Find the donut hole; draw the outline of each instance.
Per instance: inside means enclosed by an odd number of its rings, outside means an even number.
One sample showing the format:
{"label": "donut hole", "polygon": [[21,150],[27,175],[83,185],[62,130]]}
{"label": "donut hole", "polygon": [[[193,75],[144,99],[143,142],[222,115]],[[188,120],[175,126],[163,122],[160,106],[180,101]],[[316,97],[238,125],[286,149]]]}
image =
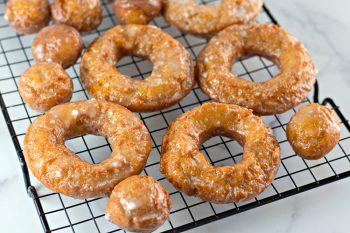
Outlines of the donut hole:
{"label": "donut hole", "polygon": [[108,158],[112,153],[109,145],[107,139],[103,136],[88,134],[87,135],[75,137],[71,139],[65,140],[65,146],[73,152],[83,161],[87,162],[91,164],[97,164],[102,162]]}
{"label": "donut hole", "polygon": [[150,76],[152,74],[153,66],[152,62],[148,59],[143,58],[136,56],[125,56],[119,60],[116,65],[116,67],[120,73],[136,80],[143,80]]}
{"label": "donut hole", "polygon": [[252,55],[248,55],[240,58],[233,63],[231,71],[233,74],[241,78],[249,81],[260,82],[264,82],[269,80],[274,77],[280,73],[280,69],[277,64],[273,61],[263,56]]}
{"label": "donut hole", "polygon": [[203,142],[200,148],[201,151],[208,161],[214,166],[218,167],[227,166],[238,163],[242,160],[243,148],[237,141],[232,138],[230,138],[220,135],[215,135],[211,137]]}

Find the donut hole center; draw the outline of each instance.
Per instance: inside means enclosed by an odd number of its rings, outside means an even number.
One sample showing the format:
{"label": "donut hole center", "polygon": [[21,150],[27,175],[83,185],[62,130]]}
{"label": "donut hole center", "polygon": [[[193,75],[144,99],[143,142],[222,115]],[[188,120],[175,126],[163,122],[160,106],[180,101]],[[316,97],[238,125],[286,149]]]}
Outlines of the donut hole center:
{"label": "donut hole center", "polygon": [[97,164],[102,162],[106,160],[112,153],[111,148],[106,138],[103,136],[88,134],[87,135],[74,137],[65,141],[65,146],[73,152],[83,161],[87,162],[91,164]]}
{"label": "donut hole center", "polygon": [[263,56],[251,55],[246,55],[234,61],[232,67],[231,72],[235,75],[241,78],[249,81],[258,82],[265,82],[271,79],[280,73],[280,69],[274,61],[267,58]]}
{"label": "donut hole center", "polygon": [[200,148],[201,152],[212,165],[217,167],[228,166],[239,163],[242,160],[243,148],[237,141],[232,138],[230,138],[220,135],[215,135],[207,139],[203,142]]}
{"label": "donut hole center", "polygon": [[125,56],[123,57],[117,62],[116,67],[120,73],[136,80],[143,80],[150,76],[151,75],[153,70],[153,66],[152,62],[148,59],[143,58],[136,56],[130,55],[132,56]]}

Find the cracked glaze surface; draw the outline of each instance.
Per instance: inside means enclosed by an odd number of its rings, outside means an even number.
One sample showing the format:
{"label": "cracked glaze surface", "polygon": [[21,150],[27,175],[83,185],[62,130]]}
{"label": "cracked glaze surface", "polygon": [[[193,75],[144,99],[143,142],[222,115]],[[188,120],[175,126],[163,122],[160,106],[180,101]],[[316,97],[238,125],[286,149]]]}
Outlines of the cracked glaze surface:
{"label": "cracked glaze surface", "polygon": [[106,211],[106,218],[122,228],[132,232],[152,232],[164,224],[170,213],[171,205],[170,197],[166,189],[158,182],[151,177],[147,176],[132,176],[119,183],[114,189],[107,204]]}
{"label": "cracked glaze surface", "polygon": [[26,70],[21,76],[18,89],[21,96],[26,104],[27,104],[33,109],[40,112],[43,112],[47,110],[56,105],[67,102],[71,99],[73,92],[73,83],[71,79],[67,73],[62,67],[62,66],[56,63],[37,63]]}
{"label": "cracked glaze surface", "polygon": [[159,14],[161,10],[162,4],[161,0],[115,0],[113,4],[114,10],[120,21],[126,24],[146,24]]}
{"label": "cracked glaze surface", "polygon": [[90,31],[97,28],[101,24],[102,20],[102,14],[103,12],[100,0],[53,0],[51,7],[52,16],[56,24],[57,23],[69,25],[75,28],[79,31],[83,32]]}
{"label": "cracked glaze surface", "polygon": [[199,36],[210,37],[228,26],[235,24],[244,24],[252,22],[255,20],[262,7],[263,1],[261,0],[222,0],[219,4],[213,5],[201,5],[195,2],[197,0],[163,0],[164,10],[164,16],[167,21],[181,30],[181,31]]}
{"label": "cracked glaze surface", "polygon": [[47,25],[50,19],[50,11],[49,2],[46,0],[9,0],[6,6],[6,10],[5,17],[11,26],[14,27],[17,32],[23,34],[31,34],[39,31],[39,30]]}
{"label": "cracked glaze surface", "polygon": [[[27,131],[24,142],[24,152],[27,163],[34,176],[50,189],[68,196],[81,199],[108,195],[118,183],[129,176],[138,174],[142,171],[151,150],[150,136],[146,128],[138,117],[128,110],[119,105],[103,101],[90,100],[84,101],[72,102],[54,107],[43,115],[37,118]],[[112,148],[112,154],[104,161],[97,164],[93,164],[83,161],[64,145],[66,139],[85,134],[101,135],[106,137]]]}
{"label": "cracked glaze surface", "polygon": [[[350,48],[349,44],[350,38],[350,18],[348,12],[350,8],[350,0],[338,0],[336,4],[332,4],[328,1],[310,0],[265,0],[267,6],[282,25],[300,39],[311,53],[313,59],[319,70],[317,77],[320,84],[320,99],[330,96],[340,107],[340,111],[348,117],[350,113],[350,105],[347,97],[350,87]],[[349,233],[350,225],[348,218],[350,214],[350,208],[344,208],[345,203],[350,197],[350,179],[342,179],[344,180],[327,185],[309,192],[304,192],[277,202],[236,215],[191,230],[190,233],[202,233],[206,232],[225,233],[237,232],[242,233],[248,233],[266,231],[273,233],[281,232],[286,233],[299,233],[306,229],[320,233]],[[16,153],[12,145],[11,137],[6,126],[6,122],[0,114],[0,140],[2,155],[6,161],[0,164],[0,205],[3,210],[0,219],[6,224],[1,224],[1,232],[18,232],[35,233],[42,232],[42,227],[33,204],[23,190],[23,183],[22,174],[18,172],[18,161]],[[337,168],[336,172],[341,172],[348,169],[347,158],[334,161],[333,168]],[[319,178],[335,174],[329,169],[325,169],[321,166],[313,169],[322,171]],[[342,154],[338,145],[329,158],[334,158]],[[47,193],[35,182],[39,195]],[[87,216],[84,208],[74,216]],[[41,198],[44,202],[51,204],[51,198]],[[301,180],[310,181],[309,176],[305,175]],[[332,212],[332,224],[328,221],[330,216]],[[90,228],[90,221],[83,224]],[[281,185],[290,183],[281,180]],[[183,205],[174,202],[174,207]],[[102,225],[106,227],[105,221],[101,219]],[[275,192],[267,191],[267,195]],[[50,207],[43,210],[51,211]],[[278,225],[274,220],[278,218]],[[197,213],[200,215],[206,211]],[[342,128],[343,132],[348,130]],[[348,144],[346,141],[341,144]],[[103,206],[99,209],[103,211]],[[219,207],[214,206],[215,210]]]}
{"label": "cracked glaze surface", "polygon": [[[197,76],[200,87],[207,95],[218,102],[236,104],[253,110],[255,114],[262,115],[271,115],[284,112],[296,106],[306,99],[307,95],[311,90],[316,80],[316,70],[309,54],[300,41],[290,35],[284,30],[275,25],[265,24],[255,24],[257,25],[239,26],[231,26],[222,31],[212,38],[200,54],[197,61]],[[244,55],[258,55],[263,56],[273,61],[280,68],[280,72],[276,76],[269,80],[264,82],[252,82],[241,78],[233,74],[231,70],[233,62]]]}
{"label": "cracked glaze surface", "polygon": [[74,64],[79,57],[83,48],[83,41],[78,31],[74,28],[67,25],[60,24],[58,25],[53,25],[46,27],[39,32],[35,38],[33,42],[32,49],[32,55],[36,62],[55,62],[60,64],[65,68],[67,68]]}
{"label": "cracked glaze surface", "polygon": [[[159,110],[170,106],[178,102],[190,92],[195,83],[193,71],[193,63],[189,54],[181,44],[169,35],[154,26],[138,25],[125,25],[123,26],[117,26],[111,29],[92,43],[82,57],[82,61],[80,70],[81,74],[80,78],[91,96],[95,98],[114,102],[122,105],[133,111],[145,112]],[[132,55],[144,58],[149,58],[153,65],[153,70],[151,75],[144,80],[135,80],[127,76],[120,73],[115,66],[117,61],[126,55]]]}
{"label": "cracked glaze surface", "polygon": [[305,159],[319,159],[331,151],[336,146],[339,141],[340,135],[340,121],[333,112],[332,110],[325,106],[318,104],[309,104],[298,110],[289,123],[287,127],[287,137],[295,152]]}
{"label": "cracked glaze surface", "polygon": [[[177,119],[169,128],[163,140],[161,160],[161,171],[174,186],[189,195],[194,195],[199,197],[204,200],[216,203],[229,203],[237,201],[241,201],[254,198],[264,190],[274,179],[280,164],[280,151],[279,146],[272,133],[272,130],[264,124],[260,118],[252,114],[252,111],[235,105],[222,104],[218,103],[208,103],[187,112]],[[224,166],[220,167],[212,166],[199,149],[202,143],[207,139],[216,135],[223,135],[236,140],[243,146],[244,150],[242,161],[231,166]]]}

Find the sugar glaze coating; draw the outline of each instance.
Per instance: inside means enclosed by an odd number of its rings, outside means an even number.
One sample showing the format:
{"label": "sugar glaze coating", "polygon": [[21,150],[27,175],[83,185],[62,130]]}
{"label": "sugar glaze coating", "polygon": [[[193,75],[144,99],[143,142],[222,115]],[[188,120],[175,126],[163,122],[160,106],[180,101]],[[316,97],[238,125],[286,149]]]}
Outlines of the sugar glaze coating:
{"label": "sugar glaze coating", "polygon": [[114,223],[123,229],[133,232],[151,232],[162,226],[168,217],[170,212],[171,206],[170,196],[164,187],[158,182],[151,177],[147,176],[132,176],[122,181],[114,188],[106,207],[106,218]]}
{"label": "sugar glaze coating", "polygon": [[39,31],[39,30],[47,25],[50,19],[50,8],[48,0],[11,0],[7,2],[6,8],[5,17],[11,26],[14,27],[17,32],[21,34],[31,34]]}
{"label": "sugar glaze coating", "polygon": [[[170,106],[178,102],[190,92],[195,83],[193,71],[193,64],[190,56],[183,46],[169,35],[154,26],[144,25],[125,25],[112,28],[92,43],[82,57],[80,72],[80,77],[90,95],[97,99],[105,100],[117,103],[122,105],[133,111],[145,112],[159,110]],[[135,80],[127,76],[120,73],[115,66],[117,61],[126,55],[133,55],[144,58],[149,58],[153,65],[153,70],[151,75],[144,80]]]}
{"label": "sugar glaze coating", "polygon": [[32,55],[36,62],[53,62],[58,63],[65,68],[67,68],[74,64],[80,56],[81,52],[83,48],[83,41],[78,31],[74,28],[67,25],[60,24],[58,25],[53,25],[46,27],[39,32],[36,36],[33,42],[32,49]]}
{"label": "sugar glaze coating", "polygon": [[[24,153],[27,164],[35,177],[48,188],[56,192],[72,197],[82,199],[103,196],[110,194],[115,186],[121,181],[130,176],[138,174],[142,171],[150,152],[151,148],[150,136],[146,128],[140,119],[127,109],[119,105],[109,102],[92,100],[67,103],[54,107],[43,115],[38,117],[29,128],[26,134],[24,142]],[[112,154],[104,161],[97,164],[91,164],[82,160],[64,145],[66,139],[85,134],[101,135],[106,137],[112,148]]]}
{"label": "sugar glaze coating", "polygon": [[[216,203],[229,203],[251,199],[255,197],[263,191],[274,179],[280,164],[280,151],[279,146],[272,133],[272,130],[267,126],[263,122],[259,117],[253,115],[252,111],[235,105],[222,104],[218,103],[208,103],[187,112],[178,118],[175,122],[171,124],[163,140],[161,156],[161,172],[166,175],[167,179],[178,189],[189,195],[194,195],[204,200]],[[242,145],[244,150],[242,161],[234,165],[217,167],[210,164],[210,163],[200,151],[200,147],[203,142],[211,137],[217,135],[222,135],[234,139]]]}
{"label": "sugar glaze coating", "polygon": [[150,21],[156,16],[160,13],[162,4],[161,0],[114,0],[113,7],[115,12],[121,22],[125,24],[146,24]]}
{"label": "sugar glaze coating", "polygon": [[331,151],[336,146],[339,141],[340,135],[340,120],[335,115],[332,110],[325,106],[315,103],[314,104],[310,104],[300,108],[292,118],[287,127],[287,137],[293,148],[296,153],[305,159],[313,160],[321,158]]}
{"label": "sugar glaze coating", "polygon": [[203,37],[210,37],[228,26],[236,24],[246,24],[254,21],[258,15],[262,7],[263,1],[261,0],[221,0],[219,4],[207,5],[201,5],[195,2],[196,0],[163,0],[164,10],[164,16],[167,21],[181,30],[181,31]]}
{"label": "sugar glaze coating", "polygon": [[[197,76],[198,82],[202,90],[211,98],[219,102],[239,105],[253,110],[255,114],[262,115],[270,115],[284,112],[294,107],[306,99],[316,80],[316,70],[309,54],[300,41],[290,35],[284,30],[275,25],[265,24],[255,24],[257,25],[239,26],[232,26],[227,28],[211,39],[210,41],[200,53],[197,60]],[[274,61],[281,71],[276,76],[269,80],[264,82],[252,82],[241,78],[231,73],[232,64],[235,60],[246,55],[259,55]]]}
{"label": "sugar glaze coating", "polygon": [[52,16],[55,23],[64,24],[69,25],[75,28],[79,31],[84,32],[90,31],[95,29],[101,24],[102,20],[102,8],[100,0],[53,0],[51,7]]}
{"label": "sugar glaze coating", "polygon": [[19,83],[19,92],[25,103],[35,110],[39,112],[44,112],[57,105],[67,102],[71,99],[73,91],[73,83],[70,77],[65,71],[62,66],[56,63],[38,63],[27,69],[21,76]]}

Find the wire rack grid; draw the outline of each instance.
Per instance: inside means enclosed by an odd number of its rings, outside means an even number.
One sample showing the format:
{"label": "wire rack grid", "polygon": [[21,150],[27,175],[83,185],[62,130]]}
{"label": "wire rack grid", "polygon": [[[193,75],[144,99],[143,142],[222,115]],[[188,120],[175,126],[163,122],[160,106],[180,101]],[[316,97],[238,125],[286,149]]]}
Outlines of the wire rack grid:
{"label": "wire rack grid", "polygon": [[[341,128],[341,140],[334,150],[325,157],[316,161],[305,161],[295,154],[286,139],[285,132],[286,125],[296,109],[291,110],[283,114],[271,116],[264,116],[263,120],[272,128],[281,148],[281,165],[275,180],[262,194],[250,201],[222,205],[218,205],[202,201],[194,197],[190,197],[176,190],[172,186],[159,171],[159,165],[162,137],[166,131],[169,123],[185,112],[209,100],[197,85],[188,96],[179,103],[165,110],[151,113],[138,113],[150,132],[152,140],[152,151],[149,159],[142,174],[152,176],[162,183],[170,193],[173,206],[168,221],[156,232],[180,232],[232,215],[344,178],[350,176],[350,127],[348,122],[330,97],[321,102],[332,107],[342,121]],[[22,167],[25,185],[28,193],[33,200],[43,227],[44,232],[92,232],[125,232],[104,219],[104,210],[107,198],[94,198],[83,200],[76,200],[48,190],[29,173],[22,152],[23,141],[27,127],[39,115],[24,104],[18,92],[18,80],[22,72],[34,63],[31,54],[31,45],[34,35],[17,35],[4,19],[4,14],[6,1],[0,1],[0,104]],[[223,137],[214,137],[204,143],[201,149],[213,165],[220,166],[239,162],[242,156],[242,147],[234,140]],[[105,138],[89,135],[69,139],[65,144],[82,159],[93,163],[97,163],[106,159],[111,152],[111,148]],[[251,57],[238,60],[233,67],[233,71],[243,78],[254,81],[263,81],[268,79],[278,72],[278,68],[271,62],[261,57]],[[158,16],[151,22],[181,42],[191,54],[194,60],[207,41],[188,35],[184,35],[175,28],[167,24],[162,16]],[[143,79],[152,73],[152,65],[149,61],[131,57],[125,57],[116,65],[120,71],[131,76],[136,79]],[[114,15],[109,1],[103,1],[103,21],[98,30],[83,35],[85,46],[102,33],[118,23]],[[90,98],[79,80],[79,60],[77,64],[67,70],[74,82],[74,92],[72,101]],[[265,6],[258,18],[259,23],[277,23]],[[318,88],[316,83],[313,100],[318,103]],[[202,0],[203,4],[216,2],[212,0]],[[301,106],[312,101],[306,100]]]}

